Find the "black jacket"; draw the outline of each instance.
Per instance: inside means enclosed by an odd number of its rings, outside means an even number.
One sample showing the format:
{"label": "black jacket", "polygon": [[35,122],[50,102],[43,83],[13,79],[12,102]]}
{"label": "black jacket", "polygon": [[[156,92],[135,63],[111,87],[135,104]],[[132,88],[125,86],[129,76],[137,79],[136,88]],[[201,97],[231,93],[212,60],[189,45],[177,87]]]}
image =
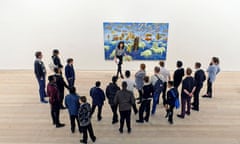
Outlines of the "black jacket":
{"label": "black jacket", "polygon": [[204,71],[200,69],[201,70],[198,70],[196,71],[194,76],[195,82],[196,87],[198,87],[202,88],[203,84],[203,83],[206,79],[206,77]]}
{"label": "black jacket", "polygon": [[54,56],[53,54],[52,58],[54,66],[55,65],[59,68],[63,68],[63,65],[62,65],[59,57],[58,56]]}
{"label": "black jacket", "polygon": [[118,84],[111,83],[107,86],[106,91],[106,95],[108,99],[108,103],[111,105],[114,105],[114,101],[117,91],[121,89],[116,85]]}
{"label": "black jacket", "polygon": [[68,90],[69,88],[65,82],[62,76],[57,74],[55,74],[56,79],[56,83],[57,87],[60,92],[64,92],[64,88],[65,86]]}
{"label": "black jacket", "polygon": [[184,69],[182,68],[175,70],[173,78],[174,82],[174,87],[178,88],[181,83],[182,79],[184,75]]}
{"label": "black jacket", "polygon": [[144,85],[143,88],[143,93],[142,100],[148,100],[153,97],[153,90],[154,92],[153,87],[151,83],[147,85]]}
{"label": "black jacket", "polygon": [[[170,88],[172,89],[168,90],[167,95],[167,104],[171,106],[175,106],[175,101],[178,97],[179,98],[178,90],[175,88]],[[173,96],[173,92],[175,95],[176,96]]]}

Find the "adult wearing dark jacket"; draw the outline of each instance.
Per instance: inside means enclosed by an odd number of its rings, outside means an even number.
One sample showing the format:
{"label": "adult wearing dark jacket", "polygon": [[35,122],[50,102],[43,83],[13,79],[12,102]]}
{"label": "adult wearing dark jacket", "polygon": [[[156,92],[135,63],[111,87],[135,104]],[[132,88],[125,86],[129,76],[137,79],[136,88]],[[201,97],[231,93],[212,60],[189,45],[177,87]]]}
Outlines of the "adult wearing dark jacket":
{"label": "adult wearing dark jacket", "polygon": [[[191,103],[191,99],[193,96],[195,89],[196,89],[195,84],[194,78],[191,76],[192,70],[189,68],[187,68],[186,73],[187,75],[185,79],[184,79],[182,83],[181,100],[181,113],[180,115],[176,115],[180,118],[184,118],[185,116],[185,114],[190,115]],[[186,104],[187,106],[187,112],[186,109]]]}
{"label": "adult wearing dark jacket", "polygon": [[[136,120],[136,122],[140,123],[144,123],[144,119],[147,123],[149,120],[150,112],[150,108],[151,100],[153,96],[153,90],[154,92],[152,84],[149,81],[149,77],[147,76],[144,77],[144,82],[143,91],[142,100],[139,110],[139,120]],[[143,115],[145,110],[146,112],[145,118]]]}
{"label": "adult wearing dark jacket", "polygon": [[73,65],[73,59],[71,58],[70,57],[67,61],[67,65],[65,67],[65,75],[69,85],[69,87],[73,87],[74,86],[75,78],[75,73]]}
{"label": "adult wearing dark jacket", "polygon": [[112,120],[112,124],[114,124],[118,122],[117,106],[114,103],[114,101],[117,91],[121,90],[120,89],[116,82],[117,82],[117,78],[118,80],[117,76],[113,76],[112,79],[112,83],[109,83],[109,84],[106,89],[106,95],[108,99],[108,102],[111,108],[113,115]]}
{"label": "adult wearing dark jacket", "polygon": [[55,124],[56,126],[56,128],[62,127],[66,125],[60,123],[59,119],[60,103],[60,99],[56,83],[56,79],[55,76],[49,76],[48,78],[49,82],[47,86],[47,92],[49,97],[49,101],[51,106],[51,114],[54,126]]}
{"label": "adult wearing dark jacket", "polygon": [[181,62],[183,61],[177,61],[177,65],[176,63],[177,67],[177,71],[176,69],[173,76],[174,86],[175,88],[176,86],[177,90],[182,81],[182,79],[184,75],[184,68],[182,68],[183,63]]}
{"label": "adult wearing dark jacket", "polygon": [[101,86],[101,82],[99,81],[98,80],[95,84],[95,87],[91,88],[90,91],[90,95],[92,98],[92,110],[91,115],[95,112],[95,108],[98,107],[98,112],[97,117],[98,121],[101,121],[102,117],[102,107],[104,103],[105,99],[105,95],[103,91],[100,87]]}
{"label": "adult wearing dark jacket", "polygon": [[46,83],[45,78],[46,80],[46,69],[44,64],[42,60],[42,56],[43,57],[41,52],[39,51],[38,50],[35,54],[36,59],[34,63],[34,72],[37,79],[39,85],[39,89],[40,101],[43,103],[48,103],[44,98],[46,97],[46,93],[45,89]]}
{"label": "adult wearing dark jacket", "polygon": [[173,124],[173,113],[175,105],[176,98],[177,100],[179,97],[178,90],[174,87],[174,83],[173,81],[169,81],[168,83],[168,87],[169,89],[167,93],[167,106],[168,106],[167,110],[168,116],[167,114],[168,118],[168,122],[171,124]]}
{"label": "adult wearing dark jacket", "polygon": [[54,48],[52,57],[53,63],[56,67],[57,68],[63,68],[63,64],[62,66],[59,56],[59,50],[55,49]]}
{"label": "adult wearing dark jacket", "polygon": [[64,90],[65,86],[68,90],[69,88],[67,84],[66,84],[62,76],[61,72],[61,68],[54,68],[55,75],[54,75],[56,78],[56,84],[59,92],[60,100],[60,105],[61,103],[60,107],[61,109],[65,109],[64,105],[63,107],[64,92]]}
{"label": "adult wearing dark jacket", "polygon": [[79,131],[80,132],[81,132],[80,125],[78,119],[78,110],[80,106],[79,99],[80,101],[80,97],[77,93],[76,95],[76,88],[74,87],[72,87],[69,89],[70,93],[70,94],[66,96],[65,100],[65,104],[68,110],[70,118],[71,126],[71,132],[74,133],[75,131],[75,120],[76,120],[78,125]]}
{"label": "adult wearing dark jacket", "polygon": [[126,120],[127,127],[128,129],[128,133],[131,133],[131,106],[132,108],[135,104],[135,99],[132,92],[127,90],[127,84],[124,80],[124,82],[122,82],[122,90],[119,90],[116,94],[114,101],[115,105],[118,106],[119,106],[120,118],[120,125],[119,132],[122,133],[123,133],[123,131],[124,121]]}
{"label": "adult wearing dark jacket", "polygon": [[194,93],[194,97],[192,105],[193,105],[193,108],[191,109],[198,111],[199,111],[199,94],[203,86],[203,83],[206,79],[206,77],[204,72],[201,68],[200,70],[201,66],[201,63],[197,62],[196,64],[195,62],[195,67],[196,71],[194,77],[196,89]]}

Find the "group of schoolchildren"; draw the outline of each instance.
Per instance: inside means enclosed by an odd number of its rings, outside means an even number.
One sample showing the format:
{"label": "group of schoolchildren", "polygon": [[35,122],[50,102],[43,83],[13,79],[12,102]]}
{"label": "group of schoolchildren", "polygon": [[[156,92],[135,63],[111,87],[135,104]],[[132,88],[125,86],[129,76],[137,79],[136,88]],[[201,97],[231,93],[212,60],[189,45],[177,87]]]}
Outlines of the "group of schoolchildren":
{"label": "group of schoolchildren", "polygon": [[[92,105],[89,104],[85,96],[79,96],[76,92],[74,85],[75,78],[75,74],[73,66],[73,59],[71,58],[67,60],[67,64],[65,67],[65,74],[68,84],[66,84],[62,75],[62,70],[63,66],[61,63],[58,50],[53,50],[53,54],[52,58],[54,66],[54,70],[55,74],[48,77],[49,82],[47,86],[47,95],[45,92],[45,84],[46,70],[43,62],[42,61],[42,52],[36,52],[36,58],[34,66],[35,68],[35,74],[39,84],[39,89],[40,101],[43,103],[48,103],[44,98],[49,96],[49,102],[51,106],[51,114],[53,123],[57,128],[65,126],[61,122],[60,124],[59,115],[60,109],[68,109],[69,113],[72,133],[75,133],[75,120],[77,123],[79,132],[83,133],[83,139],[80,140],[81,143],[87,143],[88,137],[87,131],[94,143],[96,141],[91,122],[91,118],[97,106],[98,109],[97,116],[98,121],[102,121],[102,110],[106,96],[112,112],[112,124],[118,123],[118,110],[120,115],[120,125],[119,132],[123,134],[123,129],[125,121],[127,126],[128,133],[131,133],[131,108],[136,115],[138,112],[139,119],[135,122],[140,123],[148,122],[151,115],[155,115],[157,107],[159,103],[160,95],[162,95],[162,101],[166,111],[166,117],[169,123],[173,125],[173,114],[174,108],[180,107],[179,98],[181,102],[181,113],[176,116],[183,119],[186,115],[190,115],[191,109],[199,112],[199,94],[203,86],[203,83],[206,79],[205,73],[201,68],[201,63],[197,62],[195,64],[195,73],[193,78],[191,68],[184,70],[182,61],[177,61],[177,68],[174,72],[173,76],[173,80],[171,80],[170,72],[165,67],[165,63],[161,60],[158,66],[154,67],[154,73],[151,77],[147,76],[145,69],[146,69],[146,64],[140,64],[140,69],[136,72],[134,81],[131,77],[131,73],[129,70],[125,71],[125,79],[118,67],[117,76],[112,76],[112,81],[107,86],[105,92],[101,89],[101,81],[96,81],[95,86],[90,89],[90,95],[92,99]],[[208,74],[207,87],[207,92],[202,98],[212,98],[212,86],[220,70],[219,65],[219,60],[217,57],[213,57],[207,70]],[[65,107],[63,106],[64,94],[64,88],[68,89],[70,93],[65,98]],[[120,72],[122,80],[121,88],[117,85],[118,75]],[[182,84],[181,99],[179,97],[178,87]],[[135,99],[134,92],[135,88],[138,92],[138,97]],[[137,104],[140,104],[138,111]],[[191,103],[192,96],[194,101]]]}

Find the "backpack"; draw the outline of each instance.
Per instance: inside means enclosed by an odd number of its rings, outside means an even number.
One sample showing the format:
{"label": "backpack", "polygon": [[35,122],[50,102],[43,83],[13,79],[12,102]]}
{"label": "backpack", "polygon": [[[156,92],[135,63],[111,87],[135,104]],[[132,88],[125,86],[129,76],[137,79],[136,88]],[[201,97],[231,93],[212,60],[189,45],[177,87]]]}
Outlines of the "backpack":
{"label": "backpack", "polygon": [[173,91],[172,89],[171,92],[171,93],[175,100],[175,104],[174,102],[175,106],[175,107],[177,110],[180,106],[179,98],[177,97]]}
{"label": "backpack", "polygon": [[155,75],[157,78],[157,80],[153,87],[154,88],[154,92],[155,91],[161,92],[163,89],[163,81],[156,75]]}

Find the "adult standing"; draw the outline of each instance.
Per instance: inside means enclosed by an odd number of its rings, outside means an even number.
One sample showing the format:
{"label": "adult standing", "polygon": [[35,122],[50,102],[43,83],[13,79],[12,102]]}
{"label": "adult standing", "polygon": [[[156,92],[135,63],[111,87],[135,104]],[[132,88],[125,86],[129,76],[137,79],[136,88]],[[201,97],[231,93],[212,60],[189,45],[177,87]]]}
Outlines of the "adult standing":
{"label": "adult standing", "polygon": [[122,73],[122,69],[123,57],[125,54],[124,46],[124,42],[122,41],[121,40],[118,44],[117,48],[115,50],[115,60],[118,66],[117,71],[116,77],[117,76],[118,77],[120,73],[121,78],[123,79],[124,78]]}
{"label": "adult standing", "polygon": [[119,132],[122,133],[123,133],[123,130],[124,122],[125,120],[127,125],[128,131],[128,133],[131,133],[131,107],[135,105],[135,100],[132,92],[128,91],[127,88],[127,84],[126,82],[122,82],[122,90],[119,90],[116,94],[114,102],[116,106],[119,106],[120,118],[120,125]]}
{"label": "adult standing", "polygon": [[37,51],[35,54],[36,59],[35,60],[34,65],[34,69],[35,75],[37,79],[39,85],[39,89],[40,101],[43,103],[49,103],[44,99],[46,96],[46,90],[45,92],[46,83],[45,78],[46,80],[46,69],[44,64],[42,60],[43,56],[41,51]]}

